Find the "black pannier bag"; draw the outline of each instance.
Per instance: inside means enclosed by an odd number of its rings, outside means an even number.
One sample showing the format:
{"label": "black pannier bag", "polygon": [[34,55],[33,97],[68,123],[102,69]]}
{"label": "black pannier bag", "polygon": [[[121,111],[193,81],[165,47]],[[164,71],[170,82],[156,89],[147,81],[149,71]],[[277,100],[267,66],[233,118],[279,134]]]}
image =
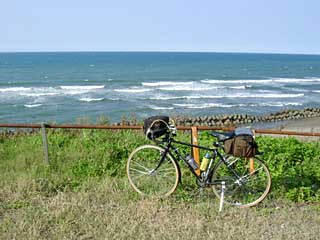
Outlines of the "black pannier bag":
{"label": "black pannier bag", "polygon": [[167,116],[153,116],[144,120],[144,125],[143,130],[147,137],[148,138],[151,140],[153,140],[166,134],[168,131],[169,117]]}
{"label": "black pannier bag", "polygon": [[258,147],[254,139],[254,134],[251,129],[247,128],[237,128],[234,132],[234,137],[230,139],[225,140],[224,143],[224,149],[226,154],[230,154],[237,157],[244,157],[248,158],[253,157],[258,153]]}

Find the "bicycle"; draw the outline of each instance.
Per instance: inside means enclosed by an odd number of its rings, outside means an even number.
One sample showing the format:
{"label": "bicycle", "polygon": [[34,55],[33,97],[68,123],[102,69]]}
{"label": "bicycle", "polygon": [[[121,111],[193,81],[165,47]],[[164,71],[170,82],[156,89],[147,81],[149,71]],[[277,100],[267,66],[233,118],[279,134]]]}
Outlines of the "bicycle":
{"label": "bicycle", "polygon": [[[241,207],[250,207],[255,205],[262,201],[270,191],[271,185],[271,178],[270,173],[266,165],[256,156],[249,158],[237,157],[224,153],[223,146],[225,141],[234,137],[234,132],[211,132],[210,134],[218,140],[213,142],[213,147],[201,146],[175,140],[176,132],[176,128],[173,124],[169,125],[168,122],[160,119],[162,126],[157,129],[151,130],[157,120],[153,122],[145,132],[148,137],[156,143],[156,145],[151,144],[143,145],[135,149],[130,155],[127,162],[127,175],[130,183],[134,190],[142,195],[159,197],[164,196],[168,196],[175,191],[181,179],[181,173],[178,161],[183,160],[196,178],[199,189],[211,188],[216,196],[223,202]],[[190,155],[184,156],[177,147],[179,145],[198,148],[206,151],[211,154],[207,167],[202,171],[199,172],[198,167],[193,164],[191,160]]]}

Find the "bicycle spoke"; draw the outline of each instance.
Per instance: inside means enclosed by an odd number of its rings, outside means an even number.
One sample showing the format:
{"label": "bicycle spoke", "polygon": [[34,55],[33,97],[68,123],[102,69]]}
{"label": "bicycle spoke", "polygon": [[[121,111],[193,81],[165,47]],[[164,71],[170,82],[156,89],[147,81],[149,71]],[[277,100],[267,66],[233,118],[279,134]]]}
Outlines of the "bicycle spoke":
{"label": "bicycle spoke", "polygon": [[255,173],[263,169],[262,167],[258,169],[242,177],[244,179],[254,175]]}
{"label": "bicycle spoke", "polygon": [[172,168],[169,168],[165,169],[159,169],[156,171],[160,172],[164,172],[173,171],[175,170]]}
{"label": "bicycle spoke", "polygon": [[132,161],[132,163],[139,166],[144,169],[148,171],[150,171],[150,169],[149,169],[138,162],[136,161]]}
{"label": "bicycle spoke", "polygon": [[127,173],[129,181],[133,188],[139,193],[145,195],[152,195],[159,196],[168,195],[172,193],[177,186],[179,178],[178,177],[179,172],[177,166],[175,162],[170,155],[166,156],[165,161],[162,162],[160,166],[159,165],[161,159],[164,151],[161,147],[150,145],[145,145],[136,149],[129,157],[127,165]]}
{"label": "bicycle spoke", "polygon": [[146,175],[135,175],[137,176],[132,176],[132,178],[134,178],[136,180],[145,176]]}
{"label": "bicycle spoke", "polygon": [[[254,168],[255,170],[250,173],[245,159],[238,158],[236,159],[232,159],[232,169],[237,173],[240,178],[236,181],[230,181],[230,179],[235,179],[233,174],[226,165],[221,163],[215,168],[212,179],[213,182],[217,182],[225,181],[226,183],[225,201],[229,203],[243,207],[251,206],[256,204],[261,201],[267,194],[270,188],[271,180],[268,170],[263,163],[259,160],[255,158],[250,160],[255,164]],[[220,198],[221,188],[219,185],[213,185],[213,189],[215,194]]]}
{"label": "bicycle spoke", "polygon": [[130,171],[134,171],[135,173],[139,173],[147,175],[149,174],[149,172],[145,172],[132,168],[131,167]]}

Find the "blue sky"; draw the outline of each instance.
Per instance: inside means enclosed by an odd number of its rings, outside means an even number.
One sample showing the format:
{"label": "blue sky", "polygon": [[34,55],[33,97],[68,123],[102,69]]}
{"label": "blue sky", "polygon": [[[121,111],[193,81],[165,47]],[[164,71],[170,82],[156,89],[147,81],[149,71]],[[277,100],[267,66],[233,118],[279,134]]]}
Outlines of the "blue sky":
{"label": "blue sky", "polygon": [[320,54],[320,0],[315,0],[215,0],[163,0],[159,1],[147,0],[56,0],[52,1],[34,0],[2,0],[0,4],[0,51],[136,51],[199,51],[222,52],[263,52]]}

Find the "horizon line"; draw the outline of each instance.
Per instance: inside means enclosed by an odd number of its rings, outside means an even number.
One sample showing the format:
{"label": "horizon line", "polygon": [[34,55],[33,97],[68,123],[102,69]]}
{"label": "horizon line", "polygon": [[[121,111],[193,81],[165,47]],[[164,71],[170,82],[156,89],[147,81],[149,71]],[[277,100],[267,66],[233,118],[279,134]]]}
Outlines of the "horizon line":
{"label": "horizon line", "polygon": [[0,53],[206,53],[227,54],[264,54],[269,55],[267,54],[274,55],[306,55],[319,56],[320,54],[320,53],[303,53],[281,52],[259,52],[233,51],[199,51],[167,50],[45,50],[33,51],[25,50],[27,51],[22,50],[24,51],[0,51]]}

